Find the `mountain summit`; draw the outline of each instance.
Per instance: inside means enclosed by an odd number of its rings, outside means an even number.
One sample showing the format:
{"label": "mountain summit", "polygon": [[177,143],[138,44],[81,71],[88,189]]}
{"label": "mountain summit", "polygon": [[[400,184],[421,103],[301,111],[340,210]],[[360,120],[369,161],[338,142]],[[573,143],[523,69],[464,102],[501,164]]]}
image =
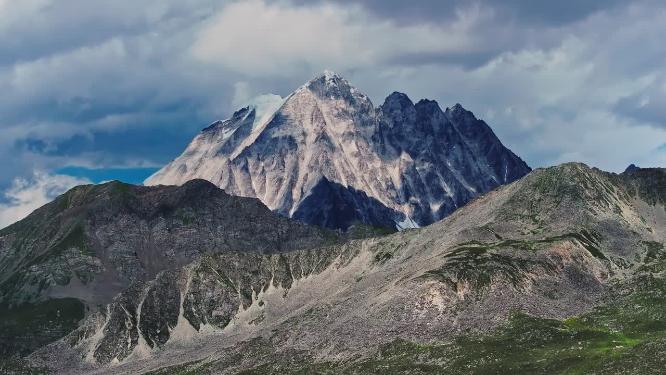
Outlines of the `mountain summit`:
{"label": "mountain summit", "polygon": [[446,216],[480,194],[524,176],[531,170],[522,160],[501,144],[489,126],[459,105],[443,112],[436,101],[422,100],[415,104],[404,94],[395,92],[387,97],[383,105],[376,108],[368,97],[335,72],[326,71],[312,79],[284,99],[276,96],[264,96],[253,104],[236,111],[229,119],[212,124],[195,137],[183,154],[148,179],[146,185],[179,185],[196,178],[206,179],[231,194],[258,198],[273,211],[314,224],[345,229],[357,222],[399,229],[427,225]]}

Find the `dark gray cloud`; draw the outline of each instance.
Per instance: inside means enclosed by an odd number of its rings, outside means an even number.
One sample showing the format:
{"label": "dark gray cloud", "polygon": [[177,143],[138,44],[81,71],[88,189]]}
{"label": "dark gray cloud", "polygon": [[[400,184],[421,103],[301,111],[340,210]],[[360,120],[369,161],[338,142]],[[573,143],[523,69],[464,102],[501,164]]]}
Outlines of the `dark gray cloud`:
{"label": "dark gray cloud", "polygon": [[637,124],[642,124],[646,123],[661,128],[666,129],[666,85],[662,81],[656,82],[640,92],[629,96],[623,97],[618,101],[614,108],[619,115],[635,120]]}
{"label": "dark gray cloud", "polygon": [[[519,0],[480,0],[476,1],[462,0],[416,0],[412,1],[396,0],[367,0],[363,1],[349,0],[335,0],[339,3],[349,5],[359,4],[365,8],[382,17],[390,18],[402,22],[414,23],[425,22],[447,22],[456,18],[458,10],[474,7],[478,7],[496,12],[497,18],[507,23],[515,23],[525,26],[535,26],[539,25],[553,27],[561,26],[581,20],[599,11],[606,11],[626,2],[618,0],[608,0],[604,1],[592,0],[571,0],[549,1]],[[308,4],[312,1],[300,0],[299,4]]]}
{"label": "dark gray cloud", "polygon": [[504,51],[491,48],[483,51],[459,52],[435,52],[411,53],[398,56],[386,60],[386,65],[401,66],[445,65],[450,65],[459,66],[465,69],[473,69],[478,68],[486,64],[491,60]]}
{"label": "dark gray cloud", "polygon": [[616,6],[626,4],[626,1],[616,0],[570,0],[548,1],[512,0],[494,0],[483,3],[498,9],[498,14],[509,16],[512,21],[534,25],[542,25],[554,27],[558,27],[582,20],[598,12],[613,10]]}
{"label": "dark gray cloud", "polygon": [[194,22],[198,22],[214,13],[224,2],[209,0],[159,1],[153,0],[142,1],[141,6],[137,6],[136,2],[124,0],[92,3],[84,0],[40,1],[26,0],[24,1],[8,1],[2,4],[0,20],[0,41],[3,51],[0,55],[0,64],[10,64],[19,61],[29,61],[84,46],[96,45],[113,38],[120,38],[136,36],[148,33],[168,33],[178,28],[187,27]]}
{"label": "dark gray cloud", "polygon": [[394,58],[393,62],[401,65],[444,64],[454,64],[466,68],[474,68],[486,63],[504,52],[514,52],[526,48],[553,48],[559,44],[563,35],[573,32],[578,24],[591,17],[625,11],[629,5],[651,4],[653,0],[640,0],[629,3],[618,0],[603,1],[591,0],[536,1],[524,0],[420,0],[413,1],[391,0],[352,0],[316,1],[296,0],[297,4],[304,6],[335,3],[364,9],[382,20],[394,22],[400,25],[422,25],[427,24],[435,26],[447,25],[457,21],[470,22],[476,15],[479,19],[473,28],[473,34],[477,37],[474,41],[474,49],[458,51],[448,51],[444,53],[409,54]]}

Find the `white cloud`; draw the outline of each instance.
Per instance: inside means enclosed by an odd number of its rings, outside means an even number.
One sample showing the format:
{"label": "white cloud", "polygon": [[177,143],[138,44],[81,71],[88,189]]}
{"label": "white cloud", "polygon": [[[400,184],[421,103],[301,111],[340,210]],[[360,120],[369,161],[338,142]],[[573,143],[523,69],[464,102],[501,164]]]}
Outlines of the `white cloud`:
{"label": "white cloud", "polygon": [[241,81],[234,84],[234,92],[231,104],[234,108],[239,108],[246,103],[254,96],[251,92],[248,82]]}
{"label": "white cloud", "polygon": [[28,216],[31,212],[49,202],[59,195],[71,188],[77,185],[90,183],[89,180],[63,175],[55,175],[42,172],[35,172],[31,179],[17,178],[14,180],[12,186],[3,194],[7,203],[0,203],[0,228],[3,228]]}
{"label": "white cloud", "polygon": [[472,30],[489,15],[477,7],[458,12],[455,21],[438,26],[430,24],[400,25],[388,20],[376,19],[359,6],[344,6],[325,3],[311,6],[298,7],[282,2],[269,4],[260,0],[233,2],[227,6],[202,29],[192,49],[193,55],[202,61],[217,64],[250,76],[275,75],[291,75],[304,70],[310,72],[332,67],[341,71],[381,63],[407,55],[472,52],[481,47],[481,41],[475,39]]}
{"label": "white cloud", "polygon": [[[488,121],[504,143],[534,167],[551,165],[567,161],[580,161],[606,170],[621,171],[630,163],[647,166],[664,165],[665,154],[652,152],[666,142],[666,127],[659,127],[658,119],[665,123],[664,111],[658,106],[663,103],[663,83],[666,77],[661,66],[653,62],[666,60],[666,50],[653,45],[666,31],[666,12],[648,8],[633,7],[627,11],[598,15],[559,32],[561,41],[553,46],[527,46],[500,54],[478,68],[468,69],[446,64],[430,64],[419,68],[407,67],[383,68],[381,76],[370,70],[356,71],[360,87],[371,87],[375,91],[369,94],[374,98],[394,88],[404,90],[414,99],[425,97],[438,100],[443,106],[459,102]],[[630,105],[644,103],[647,96],[651,100],[638,111]],[[618,102],[625,100],[622,113],[618,113]]]}

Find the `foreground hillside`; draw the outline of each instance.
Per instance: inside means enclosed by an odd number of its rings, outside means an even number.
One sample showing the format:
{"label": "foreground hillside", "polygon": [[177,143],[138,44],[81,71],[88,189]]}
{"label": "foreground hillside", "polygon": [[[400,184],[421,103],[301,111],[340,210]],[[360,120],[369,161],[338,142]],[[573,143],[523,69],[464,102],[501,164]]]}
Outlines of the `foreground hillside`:
{"label": "foreground hillside", "polygon": [[376,238],[282,252],[220,252],[204,255],[182,268],[169,269],[115,297],[105,309],[87,315],[81,326],[67,337],[32,354],[28,360],[35,366],[44,366],[61,373],[331,373],[492,373],[517,371],[527,373],[587,373],[630,372],[641,367],[646,374],[661,369],[666,332],[664,271],[666,267],[666,171],[657,169],[642,169],[615,176],[580,164],[567,164],[534,171],[524,178],[476,199],[444,220],[427,227]]}
{"label": "foreground hillside", "polygon": [[206,254],[235,251],[276,253],[339,241],[334,233],[310,227],[275,215],[256,199],[231,197],[207,181],[194,180],[179,187],[143,187],[114,182],[76,187],[49,204],[37,210],[25,219],[0,231],[0,355],[25,354],[72,331],[83,317],[95,314],[123,291],[139,288],[165,271],[177,270]]}

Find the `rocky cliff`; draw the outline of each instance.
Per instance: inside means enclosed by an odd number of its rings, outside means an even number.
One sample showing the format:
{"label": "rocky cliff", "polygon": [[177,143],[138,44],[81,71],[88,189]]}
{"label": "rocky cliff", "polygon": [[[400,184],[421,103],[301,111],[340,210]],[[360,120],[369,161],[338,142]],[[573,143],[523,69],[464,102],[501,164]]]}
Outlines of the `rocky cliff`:
{"label": "rocky cliff", "polygon": [[458,105],[443,111],[435,101],[422,100],[415,104],[405,95],[397,92],[390,95],[381,106],[375,107],[368,97],[336,73],[326,72],[308,82],[284,99],[276,96],[265,96],[251,105],[239,110],[229,119],[214,123],[197,135],[182,155],[147,180],[147,184],[179,185],[193,178],[207,179],[233,195],[257,197],[271,209],[285,216],[296,217],[307,222],[345,229],[354,223],[395,227],[399,229],[426,225],[441,219],[480,194],[524,176],[530,169],[522,160],[501,144],[488,125]]}

